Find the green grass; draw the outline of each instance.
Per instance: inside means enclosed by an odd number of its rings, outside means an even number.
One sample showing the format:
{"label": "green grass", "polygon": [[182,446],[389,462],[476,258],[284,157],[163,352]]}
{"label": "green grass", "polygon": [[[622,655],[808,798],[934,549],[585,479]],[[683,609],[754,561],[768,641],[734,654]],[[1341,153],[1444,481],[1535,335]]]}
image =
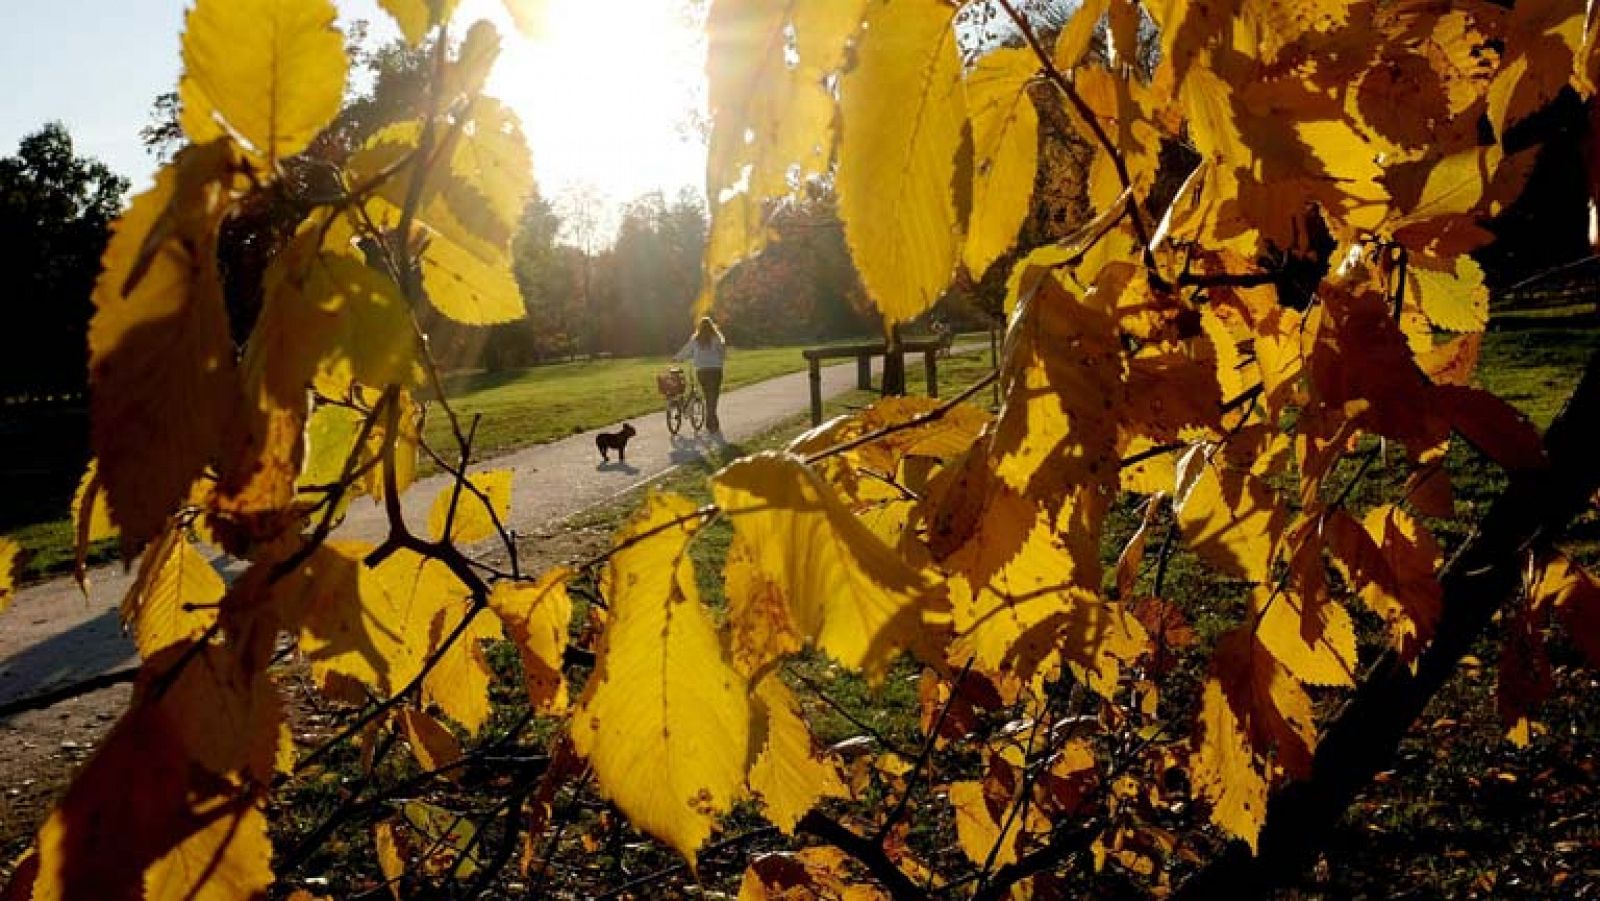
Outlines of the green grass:
{"label": "green grass", "polygon": [[[518,370],[452,377],[445,386],[464,422],[481,415],[474,443],[474,456],[480,459],[518,447],[548,442],[658,409],[663,405],[655,384],[655,376],[673,363],[665,356],[564,363]],[[799,346],[743,350],[731,347],[728,355],[724,392],[806,368]],[[453,446],[448,423],[442,414],[431,416],[424,434],[431,446],[442,452]]]}
{"label": "green grass", "polygon": [[[673,362],[666,356],[565,363],[511,371],[453,377],[445,383],[454,407],[466,423],[475,415],[481,416],[474,444],[474,456],[480,459],[521,446],[544,443],[660,409],[662,405],[654,377]],[[729,348],[723,392],[807,368],[801,352],[810,345],[754,349]],[[448,422],[443,415],[434,415],[424,433],[431,446],[442,452],[453,446]],[[914,387],[920,386],[921,369],[916,360],[908,360],[908,376]],[[961,341],[987,340],[984,334],[958,336]],[[954,384],[944,374],[941,360],[941,383]],[[850,362],[842,359],[827,365]]]}
{"label": "green grass", "polygon": [[[662,406],[653,377],[671,363],[666,356],[567,363],[503,372],[447,377],[446,388],[458,413],[468,422],[474,414],[481,415],[474,443],[474,458],[483,459],[531,444],[544,443],[654,410]],[[28,475],[6,480],[15,495],[30,492],[40,495],[19,510],[13,505],[17,526],[6,534],[19,542],[28,555],[20,576],[25,582],[59,574],[72,567],[73,538],[66,510],[86,452],[82,445],[83,421],[54,412],[37,426],[60,440],[44,441],[34,434],[14,436],[15,467]],[[753,349],[730,348],[724,391],[806,368],[800,346]],[[446,416],[435,410],[424,433],[430,445],[449,460],[454,445]],[[115,549],[108,544],[91,550],[91,563],[108,560]],[[53,474],[41,470],[51,464],[63,469]],[[68,450],[56,449],[57,444],[72,445]]]}

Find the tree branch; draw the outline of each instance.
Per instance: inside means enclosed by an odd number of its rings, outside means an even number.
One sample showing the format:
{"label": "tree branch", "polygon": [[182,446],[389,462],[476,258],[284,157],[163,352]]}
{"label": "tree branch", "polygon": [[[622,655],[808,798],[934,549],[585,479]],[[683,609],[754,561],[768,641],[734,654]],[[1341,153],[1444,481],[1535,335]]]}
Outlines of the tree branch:
{"label": "tree branch", "polygon": [[861,863],[886,890],[895,901],[907,901],[926,898],[926,892],[909,878],[876,842],[857,834],[836,820],[814,809],[805,815],[796,826],[796,831],[807,833],[835,846]]}
{"label": "tree branch", "polygon": [[1327,727],[1315,754],[1309,779],[1289,785],[1270,799],[1257,857],[1241,842],[1233,842],[1224,853],[1182,887],[1178,897],[1190,899],[1258,895],[1297,877],[1311,862],[1346,809],[1377,772],[1388,766],[1405,734],[1518,586],[1525,551],[1553,538],[1586,504],[1600,484],[1600,471],[1589,462],[1591,437],[1600,426],[1600,353],[1590,360],[1574,393],[1545,436],[1550,466],[1515,473],[1476,531],[1445,568],[1440,579],[1445,599],[1435,638],[1412,667],[1390,650],[1377,660],[1360,686]]}

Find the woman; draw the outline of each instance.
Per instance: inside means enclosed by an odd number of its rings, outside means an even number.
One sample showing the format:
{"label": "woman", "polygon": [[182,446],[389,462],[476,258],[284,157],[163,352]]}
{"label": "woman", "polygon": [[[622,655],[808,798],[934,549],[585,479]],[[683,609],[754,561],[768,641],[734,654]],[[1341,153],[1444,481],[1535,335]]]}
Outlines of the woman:
{"label": "woman", "polygon": [[720,434],[720,424],[717,411],[726,352],[725,340],[711,317],[701,317],[695,332],[684,346],[675,356],[675,360],[692,360],[698,382],[704,396],[707,412],[707,428],[711,433]]}

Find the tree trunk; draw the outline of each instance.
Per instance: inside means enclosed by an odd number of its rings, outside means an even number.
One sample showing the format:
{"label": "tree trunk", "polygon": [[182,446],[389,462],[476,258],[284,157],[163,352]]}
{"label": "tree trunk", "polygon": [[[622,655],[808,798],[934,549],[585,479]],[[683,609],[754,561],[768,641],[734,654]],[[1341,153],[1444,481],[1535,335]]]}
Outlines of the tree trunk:
{"label": "tree trunk", "polygon": [[1260,894],[1294,880],[1311,864],[1356,794],[1392,761],[1401,740],[1491,621],[1498,609],[1518,591],[1526,553],[1555,539],[1600,486],[1600,469],[1591,461],[1593,435],[1600,434],[1600,354],[1590,359],[1580,383],[1544,437],[1551,464],[1546,469],[1516,473],[1471,537],[1442,571],[1443,611],[1434,640],[1422,654],[1414,672],[1391,652],[1378,659],[1353,695],[1326,728],[1307,780],[1290,784],[1271,798],[1256,857],[1239,841],[1182,887],[1179,899],[1226,898]]}

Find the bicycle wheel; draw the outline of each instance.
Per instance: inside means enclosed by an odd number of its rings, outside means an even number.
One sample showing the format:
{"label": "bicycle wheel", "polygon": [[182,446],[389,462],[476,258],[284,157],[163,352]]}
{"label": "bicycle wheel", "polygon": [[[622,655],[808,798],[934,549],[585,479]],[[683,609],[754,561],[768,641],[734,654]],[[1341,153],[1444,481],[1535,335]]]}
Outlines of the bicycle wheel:
{"label": "bicycle wheel", "polygon": [[698,393],[690,397],[688,401],[688,415],[694,431],[699,432],[705,424],[706,410],[704,400]]}
{"label": "bicycle wheel", "polygon": [[683,418],[682,402],[677,399],[669,399],[666,405],[666,415],[667,425],[670,435],[675,437],[679,432]]}

